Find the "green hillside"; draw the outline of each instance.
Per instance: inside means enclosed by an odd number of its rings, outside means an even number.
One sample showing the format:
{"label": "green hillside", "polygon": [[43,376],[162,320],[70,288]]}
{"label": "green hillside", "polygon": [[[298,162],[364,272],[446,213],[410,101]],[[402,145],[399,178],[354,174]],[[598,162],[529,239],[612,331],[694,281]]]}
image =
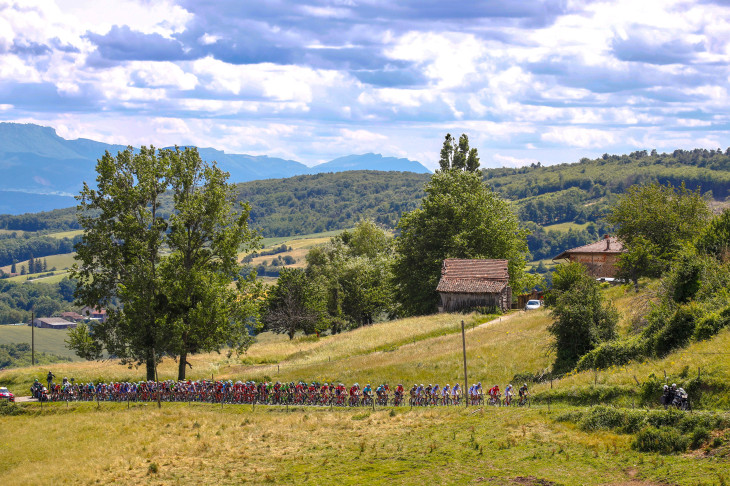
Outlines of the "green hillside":
{"label": "green hillside", "polygon": [[[27,460],[44,460],[58,482],[141,484],[173,484],[194,474],[198,483],[309,484],[425,484],[439,477],[438,484],[616,484],[639,485],[680,484],[723,484],[727,479],[727,458],[730,454],[730,414],[711,410],[728,408],[730,389],[712,385],[726,382],[730,367],[730,356],[716,352],[730,346],[730,330],[658,360],[652,359],[597,373],[584,371],[555,381],[529,382],[533,395],[531,408],[458,407],[353,409],[163,403],[160,410],[153,404],[74,403],[24,404],[2,420],[5,434],[0,439],[0,480],[27,483],[38,482],[45,475],[25,466]],[[460,323],[465,320],[469,380],[502,385],[537,373],[552,363],[547,310],[515,313],[487,322],[470,315],[446,314],[381,323],[334,336],[289,338],[264,333],[245,356],[239,358],[216,354],[200,355],[192,358],[191,378],[296,380],[402,384],[463,382]],[[663,412],[654,397],[644,400],[641,384],[649,383],[659,391],[664,381],[682,383],[696,378],[698,366],[705,385],[695,405],[703,410],[683,414]],[[145,371],[108,362],[58,363],[51,368],[56,375],[81,380],[142,380]],[[45,376],[48,366],[0,371],[0,383],[21,395],[33,379]],[[606,291],[623,313],[622,332],[629,330],[630,311],[638,297],[617,287]],[[686,452],[647,452],[652,435]],[[160,380],[175,377],[177,363],[166,359],[160,367]],[[80,454],[88,465],[70,474]],[[32,441],[34,430],[44,430],[44,441]],[[115,440],[107,441],[109,430],[115,431]]]}
{"label": "green hillside", "polygon": [[[67,357],[77,361],[83,361],[71,351],[66,348],[64,341],[67,337],[67,330],[62,330],[35,328],[35,347],[36,351]],[[0,344],[10,344],[31,343],[31,334],[32,328],[29,326],[22,326],[0,325]]]}

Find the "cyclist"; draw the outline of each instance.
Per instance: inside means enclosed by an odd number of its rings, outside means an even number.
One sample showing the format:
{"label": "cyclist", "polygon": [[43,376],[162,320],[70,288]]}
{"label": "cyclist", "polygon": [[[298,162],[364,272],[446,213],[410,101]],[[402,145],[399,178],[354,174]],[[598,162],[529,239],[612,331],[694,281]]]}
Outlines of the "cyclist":
{"label": "cyclist", "polygon": [[395,399],[396,403],[400,403],[401,402],[403,398],[404,388],[402,384],[398,384],[396,388],[394,393],[395,395]]}
{"label": "cyclist", "polygon": [[384,384],[382,384],[377,387],[376,392],[379,402],[382,402],[387,396],[386,390]]}
{"label": "cyclist", "polygon": [[510,405],[513,394],[514,394],[513,387],[511,384],[508,384],[505,390],[505,405],[509,406]]}
{"label": "cyclist", "polygon": [[458,403],[461,390],[459,383],[458,382],[451,388],[452,399],[454,403]]}
{"label": "cyclist", "polygon": [[449,398],[450,388],[450,384],[446,384],[442,389],[441,394],[442,404],[446,405],[447,401],[448,396]]}
{"label": "cyclist", "polygon": [[433,404],[437,404],[438,402],[439,395],[440,389],[438,384],[435,384],[431,391],[431,399]]}
{"label": "cyclist", "polygon": [[498,385],[494,385],[489,391],[489,395],[492,403],[497,403],[501,395],[501,393]]}
{"label": "cyclist", "polygon": [[526,383],[524,383],[522,387],[518,390],[519,400],[521,405],[524,404],[528,397],[529,393],[528,387]]}
{"label": "cyclist", "polygon": [[371,398],[370,396],[372,392],[371,386],[369,383],[363,388],[362,392],[363,396],[363,401]]}

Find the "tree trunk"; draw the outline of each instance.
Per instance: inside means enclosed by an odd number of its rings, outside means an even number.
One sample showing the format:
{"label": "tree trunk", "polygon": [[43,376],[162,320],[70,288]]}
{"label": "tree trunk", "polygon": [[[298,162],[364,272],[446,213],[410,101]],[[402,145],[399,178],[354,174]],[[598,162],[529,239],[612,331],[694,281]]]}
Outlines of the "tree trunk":
{"label": "tree trunk", "polygon": [[153,356],[148,356],[147,360],[146,361],[146,369],[147,381],[155,381],[155,361]]}
{"label": "tree trunk", "polygon": [[187,355],[187,351],[182,351],[179,358],[178,379],[179,381],[184,380],[185,380],[186,370],[187,361],[186,360]]}

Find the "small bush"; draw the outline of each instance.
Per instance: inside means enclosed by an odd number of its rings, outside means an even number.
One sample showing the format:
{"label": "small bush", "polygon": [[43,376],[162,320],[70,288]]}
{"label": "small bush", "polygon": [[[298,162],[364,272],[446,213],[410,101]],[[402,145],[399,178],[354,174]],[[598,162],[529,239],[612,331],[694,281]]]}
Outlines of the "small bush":
{"label": "small bush", "polygon": [[716,335],[721,329],[730,325],[730,313],[723,311],[728,315],[724,316],[719,312],[710,313],[701,318],[696,325],[693,337],[696,340],[703,340],[708,339]]}
{"label": "small bush", "polygon": [[685,417],[685,413],[673,408],[669,408],[668,410],[662,411],[652,411],[647,414],[646,419],[647,423],[653,427],[676,427]]}
{"label": "small bush", "polygon": [[705,312],[701,306],[693,302],[678,308],[672,317],[661,330],[654,335],[652,340],[655,353],[659,356],[664,356],[674,349],[685,346],[694,334],[697,323],[704,318]]}
{"label": "small bush", "polygon": [[10,401],[0,400],[0,416],[13,416],[25,414],[26,410],[13,403],[8,402]]}
{"label": "small bush", "polygon": [[578,425],[583,431],[605,430],[622,428],[625,422],[624,414],[620,411],[612,407],[597,406],[591,408],[586,415],[583,416]]}
{"label": "small bush", "polygon": [[157,463],[154,462],[150,464],[148,468],[148,474],[157,474],[159,470],[159,467]]}
{"label": "small bush", "polygon": [[710,439],[710,432],[705,427],[699,426],[694,429],[692,433],[691,438],[690,447],[693,449],[698,449],[706,442]]}
{"label": "small bush", "polygon": [[643,429],[638,433],[631,446],[634,450],[645,452],[658,452],[664,454],[668,454],[676,452],[683,452],[688,448],[689,439],[684,436],[673,428],[659,429],[650,426]]}
{"label": "small bush", "polygon": [[603,369],[613,366],[617,366],[625,364],[632,360],[646,356],[648,351],[648,341],[639,335],[628,339],[611,341],[603,343],[583,356],[578,362],[576,366],[577,370],[598,369]]}

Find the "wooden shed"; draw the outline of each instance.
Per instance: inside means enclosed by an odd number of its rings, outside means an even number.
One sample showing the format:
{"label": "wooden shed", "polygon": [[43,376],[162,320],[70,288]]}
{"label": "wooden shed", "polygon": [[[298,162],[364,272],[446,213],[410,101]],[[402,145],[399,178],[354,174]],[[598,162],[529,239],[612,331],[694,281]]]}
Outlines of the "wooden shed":
{"label": "wooden shed", "polygon": [[483,259],[447,259],[443,261],[441,278],[437,288],[441,299],[440,312],[452,312],[480,308],[492,308],[507,312],[511,307],[512,293],[509,283],[508,260]]}

